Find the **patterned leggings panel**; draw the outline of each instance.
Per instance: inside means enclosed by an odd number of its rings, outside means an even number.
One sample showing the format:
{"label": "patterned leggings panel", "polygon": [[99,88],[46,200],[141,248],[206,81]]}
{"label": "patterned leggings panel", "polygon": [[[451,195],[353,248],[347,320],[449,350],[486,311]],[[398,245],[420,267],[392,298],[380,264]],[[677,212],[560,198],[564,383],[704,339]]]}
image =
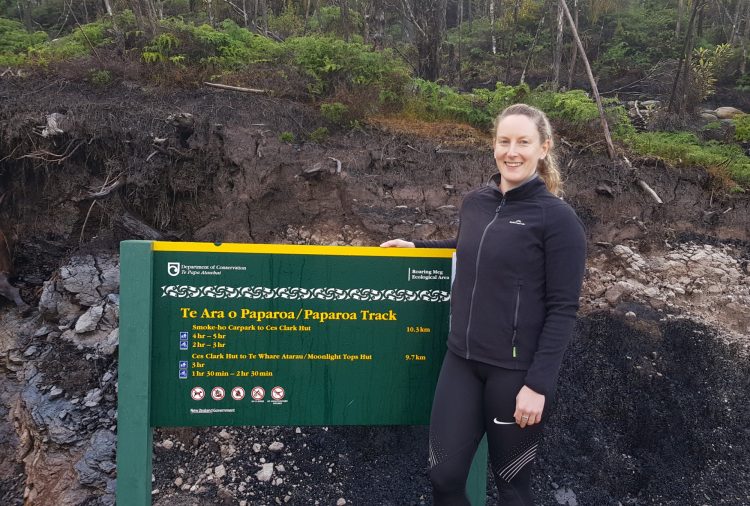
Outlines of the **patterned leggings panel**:
{"label": "patterned leggings panel", "polygon": [[429,448],[430,474],[433,490],[434,506],[466,506],[470,504],[466,495],[465,487],[473,456],[482,437],[486,432],[492,472],[498,487],[501,506],[534,506],[531,490],[531,468],[542,435],[547,403],[542,423],[521,429],[514,421],[515,399],[524,382],[526,371],[509,370],[462,358],[448,351],[443,363],[435,394],[431,417]]}

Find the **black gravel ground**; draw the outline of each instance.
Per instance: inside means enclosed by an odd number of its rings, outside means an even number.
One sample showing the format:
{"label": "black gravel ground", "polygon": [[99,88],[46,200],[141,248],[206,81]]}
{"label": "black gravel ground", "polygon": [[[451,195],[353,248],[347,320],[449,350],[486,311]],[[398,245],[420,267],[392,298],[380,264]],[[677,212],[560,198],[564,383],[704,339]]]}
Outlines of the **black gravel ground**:
{"label": "black gravel ground", "polygon": [[[544,446],[535,465],[535,489],[538,505],[578,504],[583,506],[667,505],[750,505],[750,363],[739,347],[724,345],[708,328],[685,320],[647,322],[645,309],[637,324],[611,314],[596,314],[580,320],[563,368],[556,403],[551,411]],[[234,504],[243,499],[250,504],[335,504],[341,498],[356,505],[431,505],[427,468],[427,427],[323,427],[271,428],[226,428],[224,441],[218,434],[222,428],[158,430],[154,441],[170,438],[179,442],[171,451],[156,446],[155,472],[156,504]],[[221,464],[220,447],[229,441],[236,447],[238,456],[224,463],[229,475],[222,480],[206,480],[203,493],[178,492],[173,483],[181,466],[187,476],[197,477],[204,469]],[[284,466],[280,484],[258,482],[254,474],[260,467],[260,457]],[[272,440],[285,443],[284,452],[275,454],[266,448]],[[491,477],[488,478],[488,505],[498,504]],[[249,476],[244,492],[237,492],[236,484]],[[252,443],[262,444],[261,452],[253,452]]]}

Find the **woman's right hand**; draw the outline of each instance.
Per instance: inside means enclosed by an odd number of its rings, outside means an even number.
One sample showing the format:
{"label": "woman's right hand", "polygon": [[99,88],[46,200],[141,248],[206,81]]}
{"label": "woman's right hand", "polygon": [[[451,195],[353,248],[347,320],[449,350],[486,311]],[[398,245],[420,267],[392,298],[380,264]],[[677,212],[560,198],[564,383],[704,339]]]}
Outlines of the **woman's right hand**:
{"label": "woman's right hand", "polygon": [[401,239],[392,239],[381,244],[380,247],[388,247],[409,248],[415,248],[415,243],[411,242]]}

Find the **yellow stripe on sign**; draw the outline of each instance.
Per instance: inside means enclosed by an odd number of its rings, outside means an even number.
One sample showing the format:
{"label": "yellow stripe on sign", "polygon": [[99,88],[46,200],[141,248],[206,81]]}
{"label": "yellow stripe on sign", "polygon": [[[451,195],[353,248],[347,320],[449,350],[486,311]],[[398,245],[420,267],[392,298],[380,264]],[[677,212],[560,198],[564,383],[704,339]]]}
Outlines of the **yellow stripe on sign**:
{"label": "yellow stripe on sign", "polygon": [[187,252],[224,253],[288,254],[307,255],[352,256],[441,258],[450,258],[454,254],[454,249],[422,248],[391,248],[369,247],[335,246],[295,245],[273,244],[219,243],[197,242],[179,242],[153,241],[152,246],[152,251]]}

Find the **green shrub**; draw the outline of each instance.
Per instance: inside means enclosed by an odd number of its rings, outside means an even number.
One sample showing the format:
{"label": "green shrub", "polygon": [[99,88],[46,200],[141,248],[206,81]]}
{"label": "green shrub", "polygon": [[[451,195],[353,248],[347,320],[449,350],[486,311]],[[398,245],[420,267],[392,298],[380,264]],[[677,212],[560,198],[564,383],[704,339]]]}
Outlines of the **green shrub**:
{"label": "green shrub", "polygon": [[89,75],[89,80],[94,84],[100,86],[105,86],[111,83],[112,79],[111,73],[107,70],[92,70]]}
{"label": "green shrub", "polygon": [[52,62],[61,61],[88,55],[92,52],[92,48],[111,44],[113,40],[109,37],[112,27],[111,20],[103,19],[76,28],[68,35],[52,41],[42,43],[30,48],[28,54],[30,60],[40,65],[46,65]]}
{"label": "green shrub", "polygon": [[283,44],[284,59],[304,69],[314,80],[309,90],[312,94],[319,95],[332,90],[342,83],[351,86],[375,86],[400,92],[408,77],[408,71],[403,63],[389,51],[375,51],[361,43],[355,42],[348,42],[330,37],[318,36],[288,38]]}
{"label": "green shrub", "polygon": [[282,142],[289,143],[293,143],[295,140],[295,135],[291,132],[287,131],[283,131],[279,136],[279,140]]}
{"label": "green shrub", "polygon": [[[320,7],[319,11],[316,15],[309,18],[307,24],[308,33],[315,33],[325,35],[343,36],[344,32],[340,7],[330,5]],[[363,27],[363,17],[354,9],[349,9],[350,34],[361,32]]]}
{"label": "green shrub", "polygon": [[731,57],[732,53],[732,47],[728,44],[721,44],[710,50],[701,46],[694,50],[694,56],[692,62],[692,66],[693,74],[691,95],[694,95],[694,99],[696,103],[702,102],[709,96],[715,93],[715,88],[717,80],[717,75]]}
{"label": "green shrub", "polygon": [[308,135],[308,139],[313,142],[319,143],[323,143],[329,136],[329,130],[325,127],[319,127],[314,130]]}
{"label": "green shrub", "polygon": [[47,34],[43,32],[37,32],[31,33],[27,32],[21,23],[10,19],[0,18],[0,55],[16,55],[24,53],[31,47],[42,43],[47,40]]}
{"label": "green shrub", "polygon": [[524,85],[515,87],[497,83],[495,90],[475,89],[470,93],[460,93],[449,87],[415,78],[412,82],[412,93],[405,106],[405,112],[409,115],[414,116],[427,121],[448,120],[465,122],[482,129],[489,129],[495,117],[504,107],[523,100],[529,93],[528,87]]}
{"label": "green shrub", "polygon": [[[565,130],[583,135],[588,135],[599,117],[598,109],[595,102],[583,90],[573,90],[565,92],[557,92],[541,89],[531,91],[527,85],[511,86],[498,82],[494,90],[475,89],[470,93],[460,93],[449,87],[414,78],[412,88],[413,92],[405,107],[405,113],[431,122],[442,119],[466,122],[482,129],[490,128],[495,117],[507,106],[521,102],[540,108],[552,119],[564,124]],[[607,116],[616,135],[625,136],[634,131],[625,109],[614,100],[605,100]]]}
{"label": "green shrub", "polygon": [[335,102],[333,103],[325,103],[320,105],[321,113],[324,119],[335,125],[342,126],[347,122],[349,111],[347,106],[339,102]]}
{"label": "green shrub", "polygon": [[715,141],[701,143],[694,134],[686,132],[641,132],[630,135],[625,142],[636,152],[642,155],[656,156],[663,159],[676,166],[698,166],[719,171],[724,171],[736,182],[741,185],[750,185],[750,157],[746,156],[740,146],[722,144]]}
{"label": "green shrub", "polygon": [[303,18],[297,15],[293,3],[289,2],[278,16],[270,13],[268,17],[268,26],[270,30],[284,38],[296,35],[303,35],[305,26]]}
{"label": "green shrub", "polygon": [[181,55],[175,55],[174,51],[180,44],[180,40],[174,35],[167,32],[159,35],[153,39],[150,45],[144,47],[142,53],[143,62],[150,63],[164,62],[176,56],[183,56]]}
{"label": "green shrub", "polygon": [[735,140],[739,142],[750,142],[750,114],[745,114],[736,117],[732,120],[736,128],[735,133]]}
{"label": "green shrub", "polygon": [[179,40],[179,54],[186,65],[210,65],[221,70],[238,70],[256,63],[274,61],[277,55],[279,44],[267,38],[253,33],[230,20],[223,21],[217,30],[206,24],[197,26],[192,23],[187,23],[178,19],[173,18],[162,21],[162,27],[169,31],[171,35]]}

